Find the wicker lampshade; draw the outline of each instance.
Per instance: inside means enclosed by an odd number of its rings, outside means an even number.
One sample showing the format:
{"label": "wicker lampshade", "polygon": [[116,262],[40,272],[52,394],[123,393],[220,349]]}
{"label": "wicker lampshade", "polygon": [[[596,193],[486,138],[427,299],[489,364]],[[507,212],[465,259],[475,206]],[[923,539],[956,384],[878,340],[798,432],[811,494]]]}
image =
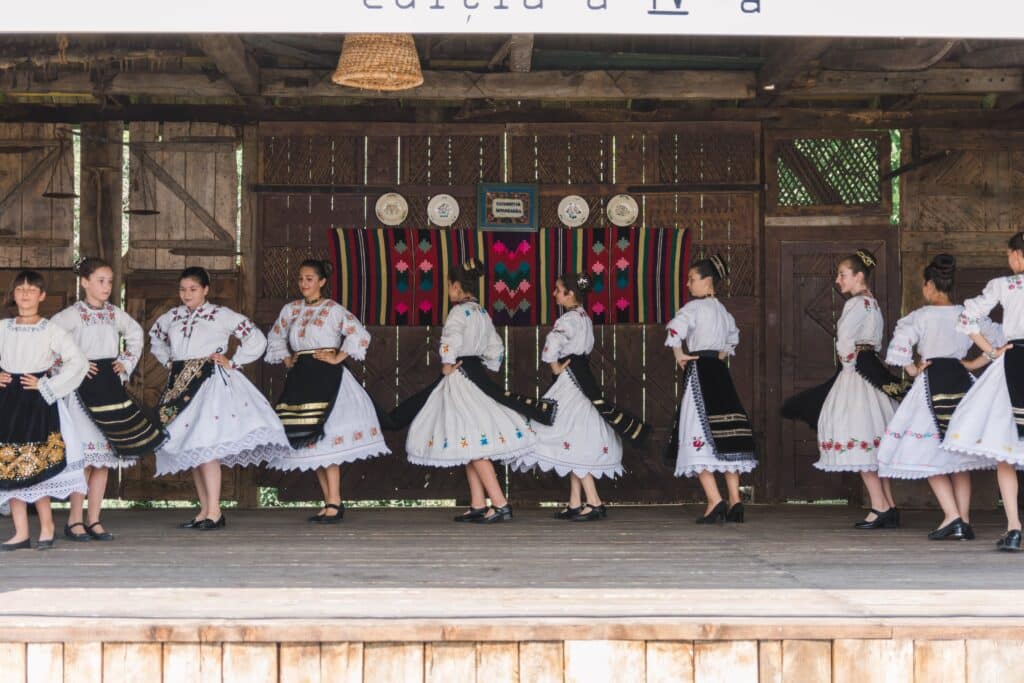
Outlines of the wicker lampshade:
{"label": "wicker lampshade", "polygon": [[394,91],[413,88],[423,84],[423,75],[412,34],[349,34],[345,37],[336,71],[332,74],[332,81],[339,85],[369,90]]}

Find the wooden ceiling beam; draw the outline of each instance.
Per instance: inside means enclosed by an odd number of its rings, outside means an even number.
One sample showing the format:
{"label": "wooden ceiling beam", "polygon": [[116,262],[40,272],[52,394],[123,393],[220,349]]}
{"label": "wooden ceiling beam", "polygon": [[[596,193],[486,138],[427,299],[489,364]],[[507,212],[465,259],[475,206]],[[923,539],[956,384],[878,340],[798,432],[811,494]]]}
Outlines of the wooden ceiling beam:
{"label": "wooden ceiling beam", "polygon": [[532,61],[534,45],[534,34],[515,34],[510,39],[511,43],[510,47],[509,64],[509,70],[514,73],[529,73],[532,69]]}
{"label": "wooden ceiling beam", "polygon": [[986,68],[1024,66],[1024,44],[1012,44],[963,53],[959,61],[963,66],[974,68]]}
{"label": "wooden ceiling beam", "polygon": [[926,45],[891,48],[853,49],[847,48],[829,50],[820,58],[822,69],[835,70],[879,71],[920,71],[930,68],[946,57],[959,41],[955,40],[939,40],[930,42]]}
{"label": "wooden ceiling beam", "polygon": [[787,41],[780,43],[759,69],[757,81],[759,90],[777,94],[786,89],[795,78],[812,62],[816,60],[833,44],[833,40],[828,38],[812,38]]}
{"label": "wooden ceiling beam", "polygon": [[934,68],[923,72],[823,71],[805,81],[793,83],[788,94],[792,96],[828,97],[919,94],[976,95],[1024,92],[1024,69],[972,69]]}
{"label": "wooden ceiling beam", "polygon": [[234,34],[205,34],[197,38],[197,44],[214,62],[216,66],[240,96],[247,97],[260,95],[260,75],[259,68],[252,56],[247,52],[245,44],[239,36]]}

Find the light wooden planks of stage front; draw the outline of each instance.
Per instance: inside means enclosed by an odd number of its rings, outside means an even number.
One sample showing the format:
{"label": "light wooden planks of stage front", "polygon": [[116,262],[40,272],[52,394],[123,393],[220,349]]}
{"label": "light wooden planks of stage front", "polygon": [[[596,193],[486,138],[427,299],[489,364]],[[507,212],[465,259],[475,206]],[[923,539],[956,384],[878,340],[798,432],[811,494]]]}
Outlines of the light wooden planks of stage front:
{"label": "light wooden planks of stage front", "polygon": [[228,529],[211,534],[176,530],[181,511],[117,511],[103,519],[119,538],[111,544],[59,542],[56,551],[6,553],[0,568],[0,680],[4,683],[255,683],[670,682],[1007,682],[1024,680],[1024,590],[1020,590],[1020,558],[995,552],[990,543],[1000,532],[1001,512],[980,512],[974,521],[980,539],[972,543],[929,543],[924,536],[934,512],[906,512],[904,528],[865,535],[848,524],[861,511],[845,507],[751,506],[747,524],[702,528],[691,523],[697,507],[613,508],[604,523],[578,525],[554,520],[548,510],[519,510],[515,522],[492,528],[452,524],[449,509],[349,510],[342,525],[328,529],[304,523],[308,510],[228,511]]}

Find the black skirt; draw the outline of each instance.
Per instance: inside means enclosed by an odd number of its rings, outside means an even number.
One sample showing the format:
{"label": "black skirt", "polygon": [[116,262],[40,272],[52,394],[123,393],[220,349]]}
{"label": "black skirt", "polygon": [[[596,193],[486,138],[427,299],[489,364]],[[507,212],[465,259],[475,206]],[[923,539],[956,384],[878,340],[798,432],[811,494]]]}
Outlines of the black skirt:
{"label": "black skirt", "polygon": [[[709,435],[715,458],[722,461],[756,460],[756,452],[751,423],[739,397],[727,365],[718,356],[717,350],[694,353],[700,358],[687,364],[683,384],[685,390],[696,371],[699,390],[696,394],[697,411],[701,418],[705,433]],[[680,401],[663,459],[667,465],[674,465],[678,457],[679,440],[678,436],[683,402]]]}
{"label": "black skirt", "polygon": [[1005,352],[1004,369],[1009,396],[1013,410],[1015,422],[1019,439],[1024,439],[1024,340],[1016,339],[1008,342],[1013,346]]}
{"label": "black skirt", "polygon": [[200,358],[172,362],[166,385],[158,404],[158,411],[161,424],[166,427],[185,409],[202,386],[204,382],[212,377],[216,364],[208,358]]}
{"label": "black skirt", "polygon": [[[781,412],[784,418],[805,422],[812,430],[817,430],[819,417],[825,401],[843,368],[841,364],[828,381],[799,393],[784,402]],[[874,350],[863,349],[858,351],[855,362],[855,369],[858,374],[874,387],[894,400],[900,401],[907,393],[909,385],[890,373]]]}
{"label": "black skirt", "polygon": [[624,439],[635,445],[640,445],[645,441],[651,430],[650,426],[645,423],[639,418],[624,411],[604,398],[602,389],[593,374],[589,361],[589,355],[573,355],[559,360],[563,363],[568,360],[570,364],[567,369],[570,373],[570,377],[583,394],[589,399],[604,420]]}
{"label": "black skirt", "polygon": [[99,369],[95,376],[85,378],[77,391],[78,398],[98,429],[107,439],[120,458],[135,458],[155,451],[168,436],[127,392],[120,378],[112,366],[115,359],[101,359],[93,361]]}
{"label": "black skirt", "polygon": [[298,356],[294,365],[288,372],[283,389],[275,409],[284,427],[291,446],[296,449],[308,446],[323,438],[325,422],[333,409],[345,371],[344,364],[334,365],[315,359],[311,352],[301,352]]}
{"label": "black skirt", "polygon": [[27,390],[21,386],[21,375],[14,374],[9,384],[0,390],[0,491],[25,488],[53,478],[66,468],[65,445],[60,432],[60,419],[57,405],[48,405],[38,390]]}
{"label": "black skirt", "polygon": [[[536,399],[502,389],[494,382],[480,358],[475,356],[457,358],[461,365],[458,370],[486,394],[500,404],[511,409],[529,419],[548,426],[553,424],[557,410],[557,402],[547,399]],[[398,430],[408,427],[426,403],[432,393],[445,376],[441,375],[429,385],[404,401],[387,414],[378,410],[378,418],[383,429]]]}
{"label": "black skirt", "polygon": [[960,360],[948,358],[930,359],[930,365],[924,370],[924,379],[929,407],[941,437],[945,437],[947,428],[954,411],[973,383],[973,377]]}

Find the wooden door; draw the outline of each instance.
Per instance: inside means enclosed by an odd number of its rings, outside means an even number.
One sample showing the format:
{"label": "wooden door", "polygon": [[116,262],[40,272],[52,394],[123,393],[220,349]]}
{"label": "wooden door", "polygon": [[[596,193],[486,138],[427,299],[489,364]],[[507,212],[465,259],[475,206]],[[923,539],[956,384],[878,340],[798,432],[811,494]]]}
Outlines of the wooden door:
{"label": "wooden door", "polygon": [[899,286],[896,231],[886,226],[845,228],[841,231],[828,228],[771,228],[766,238],[766,381],[768,405],[766,475],[769,496],[776,500],[859,499],[861,489],[857,475],[823,473],[812,466],[818,458],[816,433],[804,424],[782,419],[780,413],[782,402],[794,394],[826,381],[835,370],[835,326],[845,301],[834,287],[837,261],[858,248],[867,248],[875,254],[880,263],[873,276],[872,288],[885,314],[886,326],[890,331],[899,314]]}

